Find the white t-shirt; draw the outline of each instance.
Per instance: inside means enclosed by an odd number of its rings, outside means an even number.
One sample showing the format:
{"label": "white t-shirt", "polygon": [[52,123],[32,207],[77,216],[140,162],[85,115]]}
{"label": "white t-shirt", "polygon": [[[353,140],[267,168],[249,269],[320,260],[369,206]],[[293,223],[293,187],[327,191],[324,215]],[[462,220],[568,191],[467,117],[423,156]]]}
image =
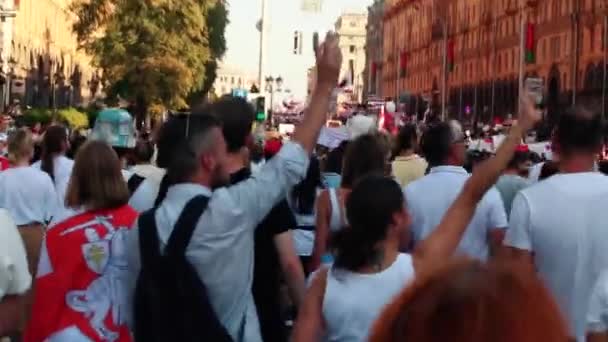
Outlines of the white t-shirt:
{"label": "white t-shirt", "polygon": [[596,333],[604,333],[608,331],[608,270],[604,270],[600,276],[592,292],[589,302],[589,310],[587,316],[587,323],[586,331]]}
{"label": "white t-shirt", "polygon": [[54,185],[48,174],[32,167],[9,168],[0,174],[0,207],[8,210],[17,226],[35,223],[48,223],[57,212],[60,205],[58,201],[58,196]]}
{"label": "white t-shirt", "polygon": [[[64,206],[67,190],[74,165],[74,161],[62,155],[61,155],[54,158],[54,182],[59,203]],[[32,165],[33,168],[41,169],[41,160]]]}
{"label": "white t-shirt", "polygon": [[521,191],[513,202],[510,220],[510,227],[507,232],[505,244],[512,247],[534,253],[534,260],[540,276],[554,296],[558,304],[569,323],[571,332],[580,341],[584,341],[585,329],[585,319],[588,312],[589,297],[601,271],[608,268],[608,211],[606,207],[608,200],[608,178],[601,173],[558,174]]}
{"label": "white t-shirt", "polygon": [[[420,242],[430,235],[437,226],[462,189],[469,176],[464,168],[452,166],[433,167],[428,175],[411,183],[404,189],[406,206],[412,218],[411,232],[414,242]],[[489,251],[488,239],[490,230],[497,228],[502,229],[508,226],[507,218],[502,200],[497,190],[493,187],[485,195],[477,207],[476,211],[455,253],[461,254],[484,261],[488,259]]]}
{"label": "white t-shirt", "polygon": [[133,173],[145,178],[131,197],[129,201],[129,204],[132,208],[141,213],[153,208],[160,188],[160,185],[165,174],[165,170],[151,165],[136,165],[131,170]]}
{"label": "white t-shirt", "polygon": [[400,254],[392,265],[381,272],[373,274],[362,274],[334,268],[332,267],[328,272],[322,310],[327,327],[326,332],[326,340],[336,342],[367,341],[372,326],[384,308],[388,304],[413,280],[415,275],[412,258],[409,254]]}
{"label": "white t-shirt", "polygon": [[32,278],[29,272],[25,248],[23,242],[15,224],[7,211],[0,208],[0,300],[6,295],[19,295],[24,293],[31,287]]}

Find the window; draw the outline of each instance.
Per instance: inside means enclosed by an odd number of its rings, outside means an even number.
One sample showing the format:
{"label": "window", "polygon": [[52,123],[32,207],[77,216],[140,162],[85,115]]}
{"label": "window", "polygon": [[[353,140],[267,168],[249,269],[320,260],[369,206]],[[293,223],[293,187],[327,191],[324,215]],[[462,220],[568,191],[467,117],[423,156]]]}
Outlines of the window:
{"label": "window", "polygon": [[355,53],[356,49],[357,48],[353,45],[350,45],[349,49],[350,53]]}
{"label": "window", "polygon": [[559,59],[560,57],[560,38],[559,36],[557,37],[552,37],[550,43],[550,58],[554,60]]}
{"label": "window", "polygon": [[357,23],[356,21],[352,21],[349,23],[350,27],[357,27]]}
{"label": "window", "polygon": [[231,84],[234,85],[235,83],[235,79],[233,75],[231,78]]}

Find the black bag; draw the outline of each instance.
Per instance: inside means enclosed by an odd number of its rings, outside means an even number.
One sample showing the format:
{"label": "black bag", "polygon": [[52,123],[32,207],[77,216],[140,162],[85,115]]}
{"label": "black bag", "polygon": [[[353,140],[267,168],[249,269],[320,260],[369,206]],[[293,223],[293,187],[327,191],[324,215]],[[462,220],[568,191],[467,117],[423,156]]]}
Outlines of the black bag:
{"label": "black bag", "polygon": [[165,249],[165,253],[161,254],[154,208],[139,217],[139,241],[141,257],[141,270],[138,277],[135,298],[135,341],[144,342],[159,342],[176,341],[185,342],[216,341],[221,342],[233,340],[219,321],[210,303],[205,285],[198,276],[196,270],[186,259],[185,252],[200,217],[207,207],[209,198],[202,196],[197,196],[186,205],[176,224]]}
{"label": "black bag", "polygon": [[133,174],[129,179],[127,183],[130,195],[131,196],[132,196],[143,182],[145,178],[136,174]]}

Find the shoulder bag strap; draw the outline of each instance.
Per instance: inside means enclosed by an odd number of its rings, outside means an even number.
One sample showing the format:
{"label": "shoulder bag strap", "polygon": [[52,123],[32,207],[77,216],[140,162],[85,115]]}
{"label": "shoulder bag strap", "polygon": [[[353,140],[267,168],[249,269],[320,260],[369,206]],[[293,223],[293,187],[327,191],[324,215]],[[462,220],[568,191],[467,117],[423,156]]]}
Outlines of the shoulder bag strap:
{"label": "shoulder bag strap", "polygon": [[132,196],[143,182],[145,178],[139,175],[135,174],[133,174],[129,179],[127,183],[130,194]]}
{"label": "shoulder bag strap", "polygon": [[169,239],[166,249],[166,255],[173,255],[184,254],[199,220],[201,216],[208,206],[209,198],[205,196],[196,196],[187,203],[178,220]]}
{"label": "shoulder bag strap", "polygon": [[160,256],[160,246],[155,218],[156,209],[152,209],[140,215],[138,220],[139,248],[140,246],[141,265],[153,265]]}
{"label": "shoulder bag strap", "polygon": [[169,188],[171,184],[169,178],[167,174],[165,174],[162,179],[160,184],[159,189],[155,202],[154,207],[158,207],[165,198],[167,194]]}

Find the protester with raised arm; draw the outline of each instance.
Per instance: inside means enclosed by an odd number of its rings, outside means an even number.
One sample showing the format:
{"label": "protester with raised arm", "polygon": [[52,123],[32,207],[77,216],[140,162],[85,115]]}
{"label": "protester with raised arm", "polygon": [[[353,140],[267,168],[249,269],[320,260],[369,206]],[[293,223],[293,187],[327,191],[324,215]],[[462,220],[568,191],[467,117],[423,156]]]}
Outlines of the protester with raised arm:
{"label": "protester with raised arm", "polygon": [[[263,166],[257,175],[230,187],[225,187],[229,182],[229,174],[226,167],[228,152],[220,124],[215,118],[204,113],[194,113],[187,119],[172,125],[172,129],[183,134],[182,138],[175,141],[176,147],[168,166],[167,172],[171,185],[165,199],[153,213],[153,221],[157,227],[155,232],[163,247],[173,233],[177,221],[187,206],[197,199],[206,198],[206,208],[198,221],[185,251],[186,259],[194,268],[205,286],[210,303],[215,314],[232,339],[238,341],[260,341],[260,334],[258,320],[251,290],[254,258],[254,230],[271,209],[290,189],[304,178],[308,167],[309,157],[316,143],[321,128],[325,122],[331,94],[336,85],[342,61],[337,35],[330,33],[317,52],[317,83],[302,123],[297,127],[291,142],[286,143],[278,154]],[[172,335],[171,339],[177,341],[188,334],[174,317],[182,317],[187,310],[157,310],[162,316],[155,319],[176,323],[172,326],[160,326],[152,328],[145,323],[145,313],[135,307],[134,324],[136,337],[147,333],[158,338],[162,331]],[[132,235],[128,247],[132,279],[127,280],[132,290],[131,295],[139,295],[135,291],[135,279],[142,269],[156,266],[152,264],[141,263],[139,240],[142,232],[141,220]]]}
{"label": "protester with raised arm", "polygon": [[495,157],[481,164],[466,182],[462,190],[439,224],[426,239],[419,244],[412,255],[399,253],[401,238],[412,220],[402,204],[403,196],[396,182],[379,176],[370,176],[355,186],[346,204],[349,226],[337,233],[334,240],[335,264],[317,273],[307,294],[294,331],[294,341],[316,341],[323,335],[332,341],[356,341],[367,340],[373,322],[380,314],[383,307],[387,304],[409,283],[418,275],[434,269],[435,265],[451,258],[475,212],[478,203],[495,182],[512,157],[523,134],[541,117],[527,100],[519,122],[512,130],[498,150]]}

